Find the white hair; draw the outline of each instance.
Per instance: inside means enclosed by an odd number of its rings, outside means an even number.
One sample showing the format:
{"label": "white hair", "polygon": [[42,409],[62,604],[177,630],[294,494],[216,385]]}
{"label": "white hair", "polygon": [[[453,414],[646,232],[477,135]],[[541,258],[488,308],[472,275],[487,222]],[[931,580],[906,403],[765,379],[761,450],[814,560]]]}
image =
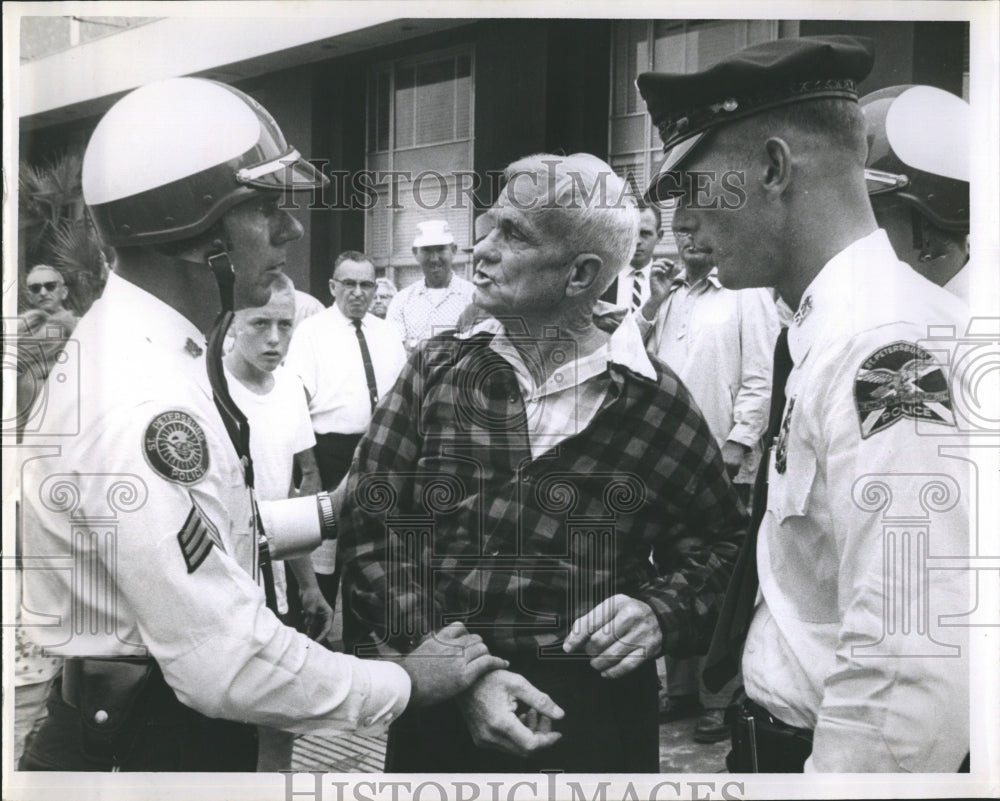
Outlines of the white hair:
{"label": "white hair", "polygon": [[566,156],[542,153],[527,156],[510,164],[505,171],[507,197],[511,205],[538,215],[546,229],[568,242],[580,253],[592,252],[601,257],[603,264],[600,277],[594,288],[595,297],[603,292],[616,276],[630,261],[636,245],[640,217],[635,199],[628,184],[616,174],[611,166],[596,156],[586,153],[577,153]]}

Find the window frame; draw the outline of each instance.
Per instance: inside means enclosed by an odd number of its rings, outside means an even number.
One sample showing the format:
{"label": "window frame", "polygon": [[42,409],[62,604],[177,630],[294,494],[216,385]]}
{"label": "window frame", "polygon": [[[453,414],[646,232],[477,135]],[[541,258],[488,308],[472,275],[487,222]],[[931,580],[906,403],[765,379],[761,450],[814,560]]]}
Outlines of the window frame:
{"label": "window frame", "polygon": [[[366,77],[365,138],[365,165],[367,170],[382,169],[392,172],[398,168],[399,154],[412,153],[425,149],[451,145],[465,145],[467,149],[467,169],[474,170],[476,61],[474,44],[466,43],[414,55],[380,61],[369,66]],[[468,133],[464,136],[455,136],[459,114],[458,103],[452,103],[452,137],[433,141],[396,146],[396,82],[399,69],[417,69],[422,65],[451,60],[454,66],[453,75],[457,75],[458,60],[464,57],[469,61]],[[396,214],[402,209],[389,206],[389,186],[381,183],[377,202],[388,216],[387,236],[388,240],[386,264],[375,266],[398,285],[397,272],[402,268],[411,268],[416,265],[416,260],[398,261],[394,259],[397,253],[395,228]],[[380,75],[387,75],[389,98],[387,148],[379,150],[378,133],[378,80]],[[372,250],[369,246],[372,233],[372,209],[365,212],[364,236],[366,249]],[[471,203],[467,213],[466,231],[456,231],[456,240],[472,235],[473,210]],[[468,259],[461,249],[456,253],[455,266],[460,269]],[[410,185],[401,183],[397,190],[401,198]],[[374,260],[381,261],[383,257],[372,256]],[[458,78],[453,76],[452,82],[457,84]]]}
{"label": "window frame", "polygon": [[[798,21],[770,19],[763,20],[747,19],[649,19],[645,20],[625,19],[613,22],[609,63],[611,88],[608,101],[608,148],[607,161],[617,170],[616,162],[626,161],[637,164],[641,168],[644,183],[648,185],[649,179],[662,162],[662,144],[640,97],[636,111],[616,113],[616,86],[619,64],[619,33],[623,26],[645,23],[646,63],[636,65],[636,75],[630,77],[633,82],[639,73],[655,70],[656,24],[662,22],[679,25],[683,34],[689,33],[693,27],[708,23],[744,24],[743,47],[749,42],[751,23],[767,22],[772,40],[798,35]],[[618,122],[642,119],[643,148],[616,149],[615,129]],[[656,249],[655,257],[676,257],[677,248],[670,229],[673,215],[672,203],[660,204],[664,235]],[[636,186],[640,197],[645,191],[646,185]],[[623,108],[628,107],[627,98]]]}

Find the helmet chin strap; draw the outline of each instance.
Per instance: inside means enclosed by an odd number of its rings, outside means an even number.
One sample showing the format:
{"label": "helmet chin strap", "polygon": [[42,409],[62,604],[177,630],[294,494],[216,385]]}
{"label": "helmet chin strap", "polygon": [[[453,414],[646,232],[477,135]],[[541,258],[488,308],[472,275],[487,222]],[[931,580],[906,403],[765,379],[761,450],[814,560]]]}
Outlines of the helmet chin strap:
{"label": "helmet chin strap", "polygon": [[234,305],[234,293],[235,271],[227,249],[221,238],[212,242],[212,249],[206,259],[208,265],[212,271],[219,289],[220,299],[223,312],[232,312]]}

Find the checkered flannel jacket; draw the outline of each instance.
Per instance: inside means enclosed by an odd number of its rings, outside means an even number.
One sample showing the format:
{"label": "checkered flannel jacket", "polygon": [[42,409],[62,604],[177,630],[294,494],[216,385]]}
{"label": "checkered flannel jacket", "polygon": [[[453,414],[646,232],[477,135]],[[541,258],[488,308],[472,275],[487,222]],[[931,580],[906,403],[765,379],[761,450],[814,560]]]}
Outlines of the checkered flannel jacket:
{"label": "checkered flannel jacket", "polygon": [[656,361],[656,383],[612,363],[608,396],[588,426],[535,460],[531,455],[523,400],[512,367],[489,347],[492,335],[485,333],[463,340],[447,334],[429,340],[410,358],[393,390],[382,400],[354,458],[340,521],[338,560],[342,565],[346,645],[380,641],[406,653],[425,635],[457,619],[481,635],[495,654],[560,644],[575,619],[615,593],[627,594],[649,604],[662,624],[664,653],[682,656],[705,652],[745,529],[745,513],[728,480],[717,444],[687,390],[672,371]]}

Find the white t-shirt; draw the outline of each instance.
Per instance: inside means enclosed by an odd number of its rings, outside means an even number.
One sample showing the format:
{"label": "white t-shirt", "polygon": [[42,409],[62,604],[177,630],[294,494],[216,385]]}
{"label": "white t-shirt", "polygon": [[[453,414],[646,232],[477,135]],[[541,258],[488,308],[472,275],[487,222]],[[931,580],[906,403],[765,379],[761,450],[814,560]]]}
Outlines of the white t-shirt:
{"label": "white t-shirt", "polygon": [[[296,375],[282,366],[278,366],[273,373],[275,381],[271,391],[265,394],[258,394],[248,389],[227,369],[226,376],[232,398],[248,419],[250,426],[250,447],[254,470],[254,484],[259,500],[280,500],[288,497],[291,484],[294,454],[316,445],[303,386]],[[287,591],[283,563],[277,560],[273,563],[275,585],[280,613],[287,614]]]}

